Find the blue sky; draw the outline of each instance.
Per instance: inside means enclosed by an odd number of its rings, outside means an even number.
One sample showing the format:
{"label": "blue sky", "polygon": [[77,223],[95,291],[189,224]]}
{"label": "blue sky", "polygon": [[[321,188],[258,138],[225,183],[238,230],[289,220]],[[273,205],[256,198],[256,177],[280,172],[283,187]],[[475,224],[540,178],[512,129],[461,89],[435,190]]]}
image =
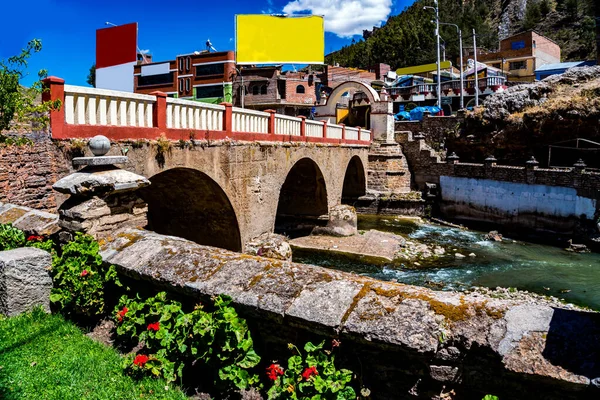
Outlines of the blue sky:
{"label": "blue sky", "polygon": [[309,13],[325,16],[325,52],[330,52],[350,43],[353,37],[358,40],[362,31],[386,20],[388,16],[397,14],[415,0],[248,0],[238,1],[200,0],[182,3],[166,0],[147,0],[143,2],[124,0],[22,0],[23,2],[9,2],[3,4],[0,19],[0,59],[4,59],[19,52],[31,38],[41,38],[44,49],[29,60],[29,76],[22,81],[26,86],[34,80],[39,69],[46,68],[50,74],[64,78],[68,84],[84,85],[90,66],[95,62],[95,30],[104,27],[105,21],[120,24],[138,21],[138,44],[141,49],[150,51],[155,61],[174,59],[176,55],[204,49],[204,43],[209,37],[217,51],[234,50],[234,14],[282,13]]}

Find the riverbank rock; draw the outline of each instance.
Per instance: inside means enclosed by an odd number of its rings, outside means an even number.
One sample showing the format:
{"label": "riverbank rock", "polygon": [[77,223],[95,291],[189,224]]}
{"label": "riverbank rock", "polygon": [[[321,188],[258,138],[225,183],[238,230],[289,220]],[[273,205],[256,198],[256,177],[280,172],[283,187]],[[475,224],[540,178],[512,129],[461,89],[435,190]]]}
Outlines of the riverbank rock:
{"label": "riverbank rock", "polygon": [[489,233],[484,236],[484,240],[491,241],[501,242],[503,240],[503,236],[497,231],[490,231]]}
{"label": "riverbank rock", "polygon": [[263,257],[287,261],[292,261],[292,250],[287,237],[281,235],[269,233],[265,233],[255,238],[246,244],[246,254],[256,255]]}
{"label": "riverbank rock", "polygon": [[339,236],[343,237],[356,235],[358,233],[357,226],[357,215],[354,207],[346,205],[338,205],[331,208],[329,214],[329,220],[326,227],[315,227],[311,234],[314,235],[320,235]]}

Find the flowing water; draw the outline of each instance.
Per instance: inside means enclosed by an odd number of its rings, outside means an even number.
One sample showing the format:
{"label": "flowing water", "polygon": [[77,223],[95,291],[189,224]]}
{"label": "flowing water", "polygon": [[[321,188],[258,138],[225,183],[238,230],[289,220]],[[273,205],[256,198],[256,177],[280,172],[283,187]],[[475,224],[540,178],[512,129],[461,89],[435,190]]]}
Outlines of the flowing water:
{"label": "flowing water", "polygon": [[[439,245],[445,248],[446,252],[444,256],[426,261],[419,261],[420,267],[411,262],[392,264],[384,266],[375,266],[348,259],[307,252],[301,252],[294,256],[294,261],[319,265],[357,273],[383,280],[395,280],[399,282],[445,290],[464,290],[473,286],[496,287],[510,287],[558,297],[570,302],[600,310],[600,254],[594,253],[577,254],[556,247],[506,239],[502,242],[491,242],[483,240],[484,233],[471,230],[464,230],[399,218],[383,216],[360,216],[358,226],[359,230],[375,229],[401,235],[412,241]],[[475,257],[456,258],[455,253],[466,255],[474,253]]]}

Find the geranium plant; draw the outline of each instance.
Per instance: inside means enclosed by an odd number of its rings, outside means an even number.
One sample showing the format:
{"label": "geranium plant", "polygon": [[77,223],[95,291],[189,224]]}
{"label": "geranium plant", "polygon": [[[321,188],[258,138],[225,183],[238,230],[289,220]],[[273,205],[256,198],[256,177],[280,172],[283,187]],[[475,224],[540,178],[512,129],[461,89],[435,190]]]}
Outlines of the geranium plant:
{"label": "geranium plant", "polygon": [[[212,374],[212,385],[226,389],[231,386],[242,390],[259,382],[258,376],[248,371],[259,363],[260,358],[253,349],[253,342],[245,320],[239,317],[234,308],[230,306],[231,299],[225,296],[214,297],[214,311],[205,311],[203,306],[199,305],[189,312],[185,312],[179,302],[168,299],[165,291],[145,300],[123,296],[114,312],[117,327],[116,331],[119,338],[144,343],[146,356],[159,361],[142,369],[156,375],[157,371],[167,379],[170,379],[171,370],[161,372],[161,368],[170,367],[166,362],[172,363],[175,376],[181,378],[185,366],[194,364],[205,367],[206,371]],[[129,360],[128,369],[132,369],[133,360]]]}
{"label": "geranium plant", "polygon": [[51,292],[50,300],[57,305],[66,313],[92,317],[104,314],[106,301],[105,297],[109,283],[121,286],[114,266],[105,266],[99,253],[99,246],[95,239],[88,235],[77,233],[74,240],[63,246],[60,256],[54,257],[51,273],[53,280],[53,288]]}
{"label": "geranium plant", "polygon": [[[291,344],[287,346],[296,354],[288,358],[287,368],[275,362],[267,368],[267,377],[273,383],[268,392],[268,399],[307,399],[318,400],[322,399],[343,400],[353,400],[357,397],[354,389],[349,385],[353,375],[352,371],[345,369],[336,369],[333,356],[330,351],[323,350],[324,341],[317,345],[307,342],[304,347],[305,355],[303,355],[297,347]],[[337,347],[340,343],[334,340],[333,347]]]}

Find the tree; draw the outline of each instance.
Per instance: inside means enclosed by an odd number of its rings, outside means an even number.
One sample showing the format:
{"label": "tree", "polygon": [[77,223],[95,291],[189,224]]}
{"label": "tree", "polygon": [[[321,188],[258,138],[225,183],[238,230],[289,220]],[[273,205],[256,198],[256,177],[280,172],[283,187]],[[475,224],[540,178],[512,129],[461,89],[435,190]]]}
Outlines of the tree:
{"label": "tree", "polygon": [[39,103],[38,99],[42,92],[43,88],[41,80],[47,76],[47,71],[42,69],[38,73],[38,79],[28,88],[23,87],[19,81],[27,75],[26,70],[28,64],[28,60],[32,54],[41,51],[42,47],[41,39],[33,39],[28,44],[26,48],[22,50],[20,54],[11,57],[6,60],[0,60],[0,131],[8,129],[12,120],[16,117],[19,121],[23,122],[27,121],[37,126],[42,127],[48,122],[48,111],[60,107],[60,100],[53,102],[49,101]]}
{"label": "tree", "polygon": [[524,30],[529,30],[533,29],[538,22],[540,22],[542,15],[539,3],[531,1],[527,3],[527,4],[523,21],[522,25]]}
{"label": "tree", "polygon": [[541,2],[539,4],[540,12],[543,17],[545,17],[548,13],[552,11],[552,5],[550,1],[551,0],[541,0]]}
{"label": "tree", "polygon": [[90,86],[95,87],[96,87],[96,65],[95,63],[90,67],[89,72],[86,81]]}
{"label": "tree", "polygon": [[565,8],[567,13],[572,20],[574,20],[577,18],[579,5],[577,0],[566,0],[565,3]]}

